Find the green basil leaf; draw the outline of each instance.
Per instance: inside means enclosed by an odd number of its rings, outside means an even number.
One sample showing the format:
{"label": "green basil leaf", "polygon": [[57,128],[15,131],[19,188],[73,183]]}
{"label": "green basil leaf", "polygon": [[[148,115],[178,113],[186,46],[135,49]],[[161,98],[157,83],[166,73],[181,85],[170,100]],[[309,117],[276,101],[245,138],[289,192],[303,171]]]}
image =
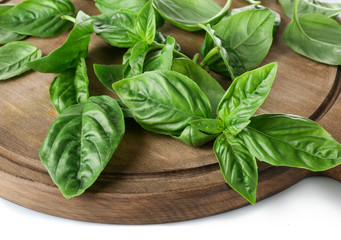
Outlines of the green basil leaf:
{"label": "green basil leaf", "polygon": [[[27,36],[9,30],[3,29],[0,26],[0,44],[5,44],[10,42],[24,39]],[[0,15],[4,13],[15,6],[16,5],[11,5],[3,4],[1,5],[0,6]]]}
{"label": "green basil leaf", "polygon": [[323,171],[341,164],[341,145],[330,136],[323,128],[313,121],[299,116],[280,114],[264,114],[251,118],[251,122],[240,134],[251,154],[261,161],[264,161],[275,166],[284,166],[304,168],[314,171]]}
{"label": "green basil leaf", "polygon": [[159,65],[159,61],[161,54],[161,50],[157,50],[159,51],[156,51],[147,56],[144,63],[144,67],[143,72],[152,71],[156,70],[160,67]]}
{"label": "green basil leaf", "polygon": [[72,105],[74,105],[78,103],[82,103],[86,102],[89,97],[89,93],[88,88],[89,80],[87,74],[87,69],[85,61],[82,57],[76,67],[77,68],[70,69],[55,78],[53,82],[51,83],[49,91],[50,95],[50,99],[57,112],[60,113],[65,109]]}
{"label": "green basil leaf", "polygon": [[114,89],[112,88],[112,84],[118,81],[123,79],[123,72],[125,68],[125,66],[123,65],[104,65],[94,64],[94,71],[96,75],[102,84],[110,90],[114,92]]}
{"label": "green basil leaf", "polygon": [[152,1],[149,1],[140,12],[137,17],[135,23],[134,30],[135,28],[135,33],[143,40],[150,44],[154,41],[156,29],[156,25],[155,18],[154,10],[152,5]]}
{"label": "green basil leaf", "polygon": [[93,184],[108,162],[119,144],[124,134],[125,128],[123,115],[120,108],[115,100],[107,96],[97,96],[89,98],[87,102],[71,106],[61,113],[51,126],[41,147],[39,155],[43,164],[48,171],[52,179],[66,198],[71,198],[80,195],[89,187]]}
{"label": "green basil leaf", "polygon": [[216,115],[216,110],[218,105],[225,93],[225,91],[217,81],[203,69],[191,60],[185,59],[175,59],[173,62],[172,70],[180,73],[188,77],[194,81],[204,93],[208,98],[211,104],[212,110],[212,115],[215,119]]}
{"label": "green basil leaf", "polygon": [[218,4],[211,0],[154,0],[153,3],[154,8],[159,12],[162,17],[171,23],[182,29],[189,31],[197,31],[202,29],[197,25],[202,24],[204,25],[216,23],[221,17],[229,8],[231,4],[231,0],[227,0],[226,5],[222,8]]}
{"label": "green basil leaf", "polygon": [[75,10],[74,6],[71,1],[67,0],[25,0],[14,7],[10,9],[3,14],[0,15],[0,24],[1,28],[11,31],[13,31],[21,34],[42,37],[51,37],[59,35],[64,32],[73,25],[68,21],[61,19],[61,16],[66,15],[74,15]]}
{"label": "green basil leaf", "polygon": [[224,123],[219,119],[198,119],[200,120],[195,120],[190,122],[189,124],[195,128],[205,133],[212,134],[218,134],[223,132],[224,128]]}
{"label": "green basil leaf", "polygon": [[69,68],[75,67],[78,62],[79,58],[84,58],[87,56],[89,41],[90,43],[90,34],[94,31],[93,27],[93,23],[90,17],[81,11],[79,11],[76,20],[75,25],[64,44],[60,47],[48,55],[38,60],[30,62],[30,66],[35,70],[40,72],[49,73],[60,73],[64,72]]}
{"label": "green basil leaf", "polygon": [[224,41],[218,36],[217,37],[216,33],[209,25],[205,26],[200,26],[207,32],[206,36],[200,52],[203,58],[209,55],[210,52],[215,48],[219,48],[219,53],[210,58],[207,64],[212,71],[229,76],[230,76],[232,80],[237,76],[239,76],[245,72],[246,72],[246,69],[238,54]]}
{"label": "green basil leaf", "polygon": [[231,9],[226,16],[227,17],[238,14],[238,13],[243,12],[249,10],[256,10],[269,9],[271,12],[275,17],[275,19],[273,29],[273,35],[276,35],[279,29],[281,21],[281,17],[279,13],[271,9],[265,7],[261,5],[249,5],[244,7]]}
{"label": "green basil leaf", "polygon": [[233,189],[239,193],[251,203],[254,204],[256,201],[256,192],[258,180],[258,176],[256,160],[250,153],[244,145],[243,140],[236,136],[230,135],[226,133],[223,133],[216,139],[214,144],[213,149],[218,161],[225,180]]}
{"label": "green basil leaf", "polygon": [[121,9],[121,10],[109,12],[96,16],[92,17],[94,24],[94,32],[104,40],[113,46],[118,47],[132,47],[136,42],[131,39],[128,34],[135,36],[136,39],[137,37],[135,33],[134,25],[137,15],[134,11],[130,10]]}
{"label": "green basil leaf", "polygon": [[[157,31],[156,32],[154,40],[155,42],[165,45],[167,40],[166,38],[161,32]],[[181,49],[180,45],[176,42],[175,43],[175,47],[174,45],[175,50],[180,52],[181,50]]]}
{"label": "green basil leaf", "polygon": [[209,134],[202,132],[190,125],[189,125],[181,132],[182,133],[178,136],[173,135],[172,137],[177,140],[182,142],[189,146],[201,146],[215,139],[218,135],[214,134]]}
{"label": "green basil leaf", "polygon": [[21,74],[29,70],[28,62],[32,60],[39,59],[42,55],[41,51],[31,44],[27,42],[18,42],[14,42],[8,43],[1,47],[0,48],[0,80],[8,79]]}
{"label": "green basil leaf", "polygon": [[132,48],[128,56],[129,56],[129,60],[123,73],[124,78],[131,76],[135,76],[141,74],[142,74],[143,70],[144,61],[147,53],[148,53],[149,49],[148,45],[145,41],[140,41]]}
{"label": "green basil leaf", "polygon": [[263,103],[269,93],[277,71],[277,63],[272,63],[255,70],[248,72],[237,78],[234,81],[226,92],[218,106],[217,111],[217,115],[223,120],[228,131],[234,135],[238,133],[249,124],[251,118],[256,111]]}
{"label": "green basil leaf", "polygon": [[319,62],[331,65],[341,65],[341,25],[332,19],[320,14],[308,14],[298,17],[297,12],[297,5],[295,6],[296,11],[293,18],[285,30],[284,35],[284,39],[287,45],[294,51],[304,56]]}
{"label": "green basil leaf", "polygon": [[[321,14],[325,15],[329,17],[335,17],[340,14],[341,14],[341,2],[329,1],[321,0],[323,1],[315,0],[300,0],[297,11],[299,16],[310,13],[314,13]],[[293,18],[294,10],[295,0],[279,0],[278,2],[280,3],[284,12],[289,18]]]}
{"label": "green basil leaf", "polygon": [[99,9],[101,13],[109,13],[114,11],[114,12],[120,9],[129,9],[134,11],[135,12],[140,12],[141,10],[145,5],[147,1],[145,0],[95,0],[95,4],[98,9]]}
{"label": "green basil leaf", "polygon": [[[263,60],[267,54],[272,44],[273,38],[274,15],[267,9],[263,9],[259,10],[247,10],[231,16],[221,21],[213,27],[215,33],[226,45],[234,50],[237,54],[247,70],[250,70],[258,66]],[[203,45],[204,49],[201,50],[203,57],[215,46],[211,43],[207,42]],[[211,68],[211,64],[207,66]]]}
{"label": "green basil leaf", "polygon": [[134,118],[143,128],[153,132],[169,135],[180,135],[183,130],[190,121],[202,118],[211,118],[211,109],[209,101],[202,91],[192,80],[185,76],[176,72],[170,71],[154,71],[142,74],[129,79],[124,79],[113,84],[113,88],[126,106],[130,108]]}

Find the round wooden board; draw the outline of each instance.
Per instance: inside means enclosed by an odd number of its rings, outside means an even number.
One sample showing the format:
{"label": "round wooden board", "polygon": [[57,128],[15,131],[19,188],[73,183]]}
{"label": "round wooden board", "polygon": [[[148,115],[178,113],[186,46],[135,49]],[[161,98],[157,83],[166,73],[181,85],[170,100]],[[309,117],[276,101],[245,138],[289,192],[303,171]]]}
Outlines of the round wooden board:
{"label": "round wooden board", "polygon": [[[210,144],[197,148],[187,146],[167,136],[154,134],[141,129],[133,120],[126,120],[127,130],[122,142],[104,171],[93,186],[88,189],[83,195],[70,200],[64,199],[39,160],[38,151],[50,125],[58,115],[50,104],[48,92],[49,86],[55,75],[31,71],[21,76],[0,83],[1,114],[0,129],[0,197],[37,211],[66,218],[94,222],[128,224],[163,223],[199,218],[227,211],[247,205],[249,203],[230,188],[224,181]],[[341,112],[341,100],[338,96],[341,88],[340,69],[312,61],[295,53],[286,46],[283,40],[283,32],[289,20],[283,13],[278,3],[273,0],[262,0],[263,4],[281,13],[282,17],[282,24],[271,49],[263,64],[275,61],[279,64],[278,73],[270,95],[258,113],[289,113],[311,118],[318,121],[339,141],[341,141],[341,128],[338,120]],[[314,174],[306,170],[282,167],[272,167],[259,161],[259,180],[257,199],[259,201],[293,185],[302,179]],[[93,34],[87,61],[91,95],[100,95],[107,94],[113,96],[97,79],[92,68],[93,63],[106,64],[119,64],[124,50],[112,47]],[[165,34],[174,36],[181,45],[184,53],[191,57],[198,52],[203,41],[204,33],[190,33],[179,30],[168,23],[160,30]],[[49,39],[31,38],[26,39],[42,50],[44,56],[61,45],[67,37],[68,32],[58,37]],[[99,14],[92,0],[73,0],[76,7],[91,15]],[[318,173],[341,180],[341,168],[335,168],[326,172]],[[226,89],[229,83],[220,76],[214,75]],[[232,8],[243,6],[247,2],[234,0]],[[7,1],[14,4],[22,1]],[[222,5],[224,1],[217,1]]]}

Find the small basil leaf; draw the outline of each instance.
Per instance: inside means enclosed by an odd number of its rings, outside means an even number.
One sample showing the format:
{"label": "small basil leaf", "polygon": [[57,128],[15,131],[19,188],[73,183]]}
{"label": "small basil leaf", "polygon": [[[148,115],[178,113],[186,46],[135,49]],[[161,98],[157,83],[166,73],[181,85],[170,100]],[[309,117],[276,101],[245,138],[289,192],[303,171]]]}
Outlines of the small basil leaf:
{"label": "small basil leaf", "polygon": [[[321,14],[325,15],[329,17],[335,17],[340,14],[341,14],[341,2],[331,1],[326,0],[328,1],[322,0],[323,1],[315,0],[300,0],[297,11],[299,16],[310,13],[314,13]],[[285,14],[290,18],[294,17],[293,16],[295,0],[279,0],[278,2],[280,3]]]}
{"label": "small basil leaf", "polygon": [[209,134],[202,132],[190,125],[188,125],[181,133],[179,136],[171,136],[175,139],[184,143],[189,146],[201,146],[213,140],[218,136],[214,134]]}
{"label": "small basil leaf", "polygon": [[68,70],[57,77],[54,80],[51,84],[49,90],[51,103],[52,103],[58,113],[61,113],[65,109],[72,105],[79,103],[83,103],[87,101],[89,94],[88,88],[89,80],[87,74],[87,69],[85,61],[82,57],[79,61],[78,65],[74,68]]}
{"label": "small basil leaf", "polygon": [[339,23],[332,19],[320,14],[308,14],[298,17],[296,13],[293,18],[285,30],[284,35],[284,40],[289,47],[296,52],[316,61],[331,65],[341,65],[341,26]]}
{"label": "small basil leaf", "polygon": [[258,176],[256,160],[254,156],[252,156],[248,150],[244,145],[243,140],[236,136],[231,135],[223,133],[216,139],[214,144],[213,149],[218,161],[225,180],[233,189],[239,193],[251,203],[254,204],[256,201],[256,192],[258,180]]}
{"label": "small basil leaf", "polygon": [[51,126],[41,147],[39,155],[43,164],[48,171],[52,179],[66,198],[71,198],[82,194],[86,189],[92,185],[108,163],[121,140],[124,134],[125,128],[123,115],[120,108],[115,100],[107,96],[97,96],[89,98],[87,102],[71,106],[61,113]]}
{"label": "small basil leaf", "polygon": [[[27,36],[9,30],[3,29],[0,26],[0,44],[5,44],[10,42],[24,39]],[[4,13],[15,6],[16,5],[9,5],[3,4],[1,5],[0,6],[0,15]]]}
{"label": "small basil leaf", "polygon": [[153,3],[154,8],[161,14],[161,16],[171,23],[182,29],[189,31],[197,31],[202,29],[197,25],[202,24],[204,25],[209,24],[213,24],[219,20],[223,14],[227,11],[231,4],[231,0],[228,0],[222,9],[218,4],[211,0],[154,0]]}
{"label": "small basil leaf", "polygon": [[101,13],[108,13],[117,11],[119,9],[129,9],[135,11],[133,12],[138,12],[145,6],[146,2],[146,0],[95,0],[95,4],[98,9],[99,9]]}
{"label": "small basil leaf", "polygon": [[159,67],[159,61],[161,54],[161,50],[157,50],[159,51],[156,51],[147,56],[144,63],[144,72],[157,70]]}
{"label": "small basil leaf", "polygon": [[143,66],[146,55],[148,53],[149,49],[148,45],[145,41],[140,41],[133,47],[129,54],[129,60],[127,65],[126,63],[125,71],[124,69],[123,75],[125,78],[131,76],[135,76],[143,73]]}
{"label": "small basil leaf", "polygon": [[279,29],[281,21],[281,17],[279,13],[271,9],[265,7],[261,5],[249,5],[244,7],[231,9],[228,13],[226,17],[227,17],[238,14],[238,13],[243,12],[249,10],[256,10],[269,9],[271,12],[275,17],[275,19],[273,29],[273,35],[276,35]]}
{"label": "small basil leaf", "polygon": [[154,41],[156,29],[156,25],[155,18],[154,10],[152,5],[152,1],[149,1],[140,12],[137,17],[135,23],[135,33],[143,40],[150,44]]}
{"label": "small basil leaf", "polygon": [[71,1],[67,0],[43,0],[45,1],[37,0],[27,0],[18,4],[4,13],[0,15],[0,24],[1,28],[11,31],[13,31],[21,34],[42,37],[51,37],[59,35],[64,32],[73,24],[68,21],[61,19],[61,16],[66,15],[74,15],[75,10],[74,6]]}
{"label": "small basil leaf", "polygon": [[239,133],[250,121],[250,119],[256,111],[263,103],[270,91],[271,87],[276,75],[277,67],[277,63],[272,63],[255,70],[248,72],[237,78],[234,81],[226,92],[218,106],[217,111],[217,115],[223,120],[228,131],[234,135]]}
{"label": "small basil leaf", "polygon": [[[237,54],[247,70],[257,67],[263,60],[267,54],[271,46],[273,39],[273,29],[275,17],[268,9],[264,9],[260,10],[247,10],[231,16],[221,21],[213,27],[215,33],[228,47],[233,49]],[[207,43],[203,45],[204,49],[201,50],[204,56],[215,46],[211,43]],[[211,64],[207,66],[211,68]]]}
{"label": "small basil leaf", "polygon": [[224,128],[224,124],[221,120],[217,119],[198,119],[200,120],[195,120],[190,122],[189,124],[195,128],[205,133],[212,134],[218,134],[223,132]]}
{"label": "small basil leaf", "polygon": [[218,82],[203,69],[191,60],[185,59],[175,59],[173,62],[172,70],[180,73],[188,77],[194,81],[204,93],[208,98],[211,104],[212,110],[212,115],[215,119],[216,115],[216,110],[218,105],[225,93],[225,91]]}
{"label": "small basil leaf", "polygon": [[134,24],[136,19],[137,14],[134,11],[130,10],[121,9],[121,10],[105,13],[98,16],[92,17],[94,24],[94,32],[104,40],[113,46],[118,47],[132,47],[136,42],[131,39],[128,34],[135,36],[137,39],[134,28]]}
{"label": "small basil leaf", "polygon": [[94,64],[94,71],[96,75],[102,84],[110,90],[114,92],[114,89],[112,88],[112,84],[122,79],[123,79],[123,72],[125,68],[125,66],[123,65],[104,65]]}
{"label": "small basil leaf", "polygon": [[29,70],[28,62],[32,60],[39,59],[42,55],[41,51],[31,44],[27,42],[12,42],[6,44],[0,48],[0,80],[8,79],[21,74]]}
{"label": "small basil leaf", "polygon": [[30,66],[35,70],[40,72],[49,73],[61,73],[67,70],[66,69],[75,67],[78,62],[78,58],[85,58],[87,54],[89,42],[90,42],[90,34],[93,33],[93,23],[89,16],[79,10],[76,20],[75,25],[69,35],[67,39],[62,46],[55,50],[47,56],[35,61],[30,62]]}
{"label": "small basil leaf", "polygon": [[170,71],[154,71],[142,74],[129,79],[124,79],[113,84],[113,88],[122,100],[125,105],[130,108],[134,118],[143,128],[153,132],[169,135],[175,135],[179,136],[183,130],[187,126],[190,121],[202,118],[211,118],[211,109],[209,101],[202,91],[192,80],[185,76],[176,72]]}
{"label": "small basil leaf", "polygon": [[[157,31],[156,32],[155,36],[154,41],[161,44],[166,44],[167,39],[166,38],[161,32]],[[181,49],[180,45],[176,42],[175,41],[175,45],[174,47],[176,51],[181,51]]]}
{"label": "small basil leaf", "polygon": [[280,114],[264,114],[251,118],[251,122],[240,134],[251,154],[261,161],[264,161],[275,166],[284,166],[304,168],[314,171],[323,171],[341,164],[341,145],[330,136],[323,128],[313,121],[299,116]]}

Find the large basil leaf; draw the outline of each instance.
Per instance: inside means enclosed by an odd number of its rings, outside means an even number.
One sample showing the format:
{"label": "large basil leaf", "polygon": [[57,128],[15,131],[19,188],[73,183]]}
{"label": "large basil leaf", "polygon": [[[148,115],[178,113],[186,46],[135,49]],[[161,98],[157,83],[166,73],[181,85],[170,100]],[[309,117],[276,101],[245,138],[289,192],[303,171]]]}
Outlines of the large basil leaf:
{"label": "large basil leaf", "polygon": [[293,18],[285,30],[284,35],[284,40],[289,47],[296,52],[316,61],[332,65],[341,65],[341,25],[334,20],[326,16],[319,14],[307,14],[299,17],[297,13],[298,0],[295,6],[295,12]]}
{"label": "large basil leaf", "polygon": [[231,135],[226,133],[223,133],[216,139],[213,148],[214,152],[216,156],[225,180],[230,186],[245,198],[251,203],[254,204],[256,201],[256,192],[258,180],[258,174],[256,161],[255,157],[251,155],[247,148],[244,145],[243,140],[236,136]]}
{"label": "large basil leaf", "polygon": [[[226,45],[234,50],[240,58],[246,69],[249,70],[258,66],[266,56],[271,46],[273,39],[273,29],[275,17],[268,9],[263,9],[259,10],[247,10],[231,16],[221,21],[213,27],[215,33]],[[201,52],[204,58],[208,52],[210,50],[216,46],[213,43],[207,36]],[[207,65],[214,71],[214,66],[210,66],[217,63],[214,62]]]}
{"label": "large basil leaf", "polygon": [[136,34],[143,40],[150,44],[154,41],[156,30],[156,26],[154,10],[152,5],[152,1],[149,1],[140,12],[137,17],[135,23],[134,29]]}
{"label": "large basil leaf", "polygon": [[134,11],[135,12],[140,12],[141,10],[145,5],[147,1],[145,0],[95,0],[95,4],[98,9],[103,13],[107,13],[119,10],[120,9],[129,9]]}
{"label": "large basil leaf", "polygon": [[[23,35],[9,30],[3,29],[2,29],[0,25],[0,44],[5,44],[9,42],[20,40],[26,37],[26,35]],[[16,5],[9,5],[3,4],[1,5],[0,6],[0,15],[4,13],[15,6]]]}
{"label": "large basil leaf", "polygon": [[42,55],[41,51],[31,44],[27,42],[12,42],[0,47],[0,80],[8,79],[21,74],[29,70],[28,62],[32,60],[39,59]]}
{"label": "large basil leaf", "polygon": [[299,116],[280,114],[264,114],[251,118],[251,122],[240,134],[251,154],[261,161],[264,161],[275,166],[284,166],[304,168],[314,171],[322,171],[333,167],[341,163],[341,145],[330,136],[323,128],[313,121]]}
{"label": "large basil leaf", "polygon": [[54,80],[51,84],[49,90],[51,103],[52,103],[58,113],[60,113],[69,106],[74,105],[78,103],[82,103],[86,102],[89,96],[88,86],[89,82],[85,60],[82,57],[79,61],[78,65],[74,68],[68,70],[57,77]]}
{"label": "large basil leaf", "polygon": [[169,135],[175,135],[179,136],[190,121],[202,118],[211,118],[211,109],[209,101],[202,91],[192,80],[185,76],[176,72],[170,71],[154,71],[142,74],[129,79],[124,79],[113,84],[113,88],[119,96],[123,102],[131,111],[135,120],[145,129],[158,133]]}
{"label": "large basil leaf", "polygon": [[269,93],[277,71],[277,63],[272,63],[255,70],[248,72],[237,78],[234,81],[226,92],[218,106],[217,111],[217,115],[223,120],[228,131],[233,134],[237,134],[246,126],[250,123],[250,119],[256,111],[263,103]]}
{"label": "large basil leaf", "polygon": [[129,35],[134,36],[135,40],[137,37],[135,33],[134,26],[137,14],[134,11],[130,10],[121,9],[121,10],[109,12],[96,16],[92,17],[94,24],[94,32],[104,40],[113,46],[120,47],[132,47],[136,43]]}
{"label": "large basil leaf", "polygon": [[178,136],[173,135],[172,137],[177,140],[182,142],[189,146],[201,146],[215,139],[218,135],[216,134],[209,134],[202,132],[194,127],[190,125],[189,125],[181,132],[182,133]]}
{"label": "large basil leaf", "polygon": [[128,54],[129,58],[128,63],[127,61],[126,67],[123,73],[124,78],[125,77],[134,76],[141,74],[142,74],[143,70],[144,61],[147,53],[148,53],[149,49],[148,45],[145,41],[140,41],[134,46]]}
{"label": "large basil leaf", "polygon": [[38,60],[30,62],[30,66],[37,71],[47,73],[61,73],[66,71],[66,69],[74,67],[77,65],[79,58],[84,58],[87,56],[89,41],[90,43],[90,34],[94,31],[93,27],[93,23],[90,17],[81,11],[79,11],[76,20],[75,25],[64,44],[60,47],[48,55]]}
{"label": "large basil leaf", "polygon": [[218,4],[211,0],[153,0],[153,5],[158,11],[161,15],[165,19],[178,27],[188,31],[197,31],[202,29],[197,25],[202,24],[204,25],[209,23],[213,24],[218,21],[223,14],[227,11],[231,4],[231,0],[228,0],[222,9]]}
{"label": "large basil leaf", "polygon": [[102,84],[110,90],[114,92],[114,89],[112,88],[112,84],[118,81],[123,79],[123,72],[125,68],[125,66],[123,65],[104,65],[94,64],[94,71],[96,75]]}
{"label": "large basil leaf", "polygon": [[215,117],[216,115],[216,110],[218,105],[225,93],[225,91],[217,81],[212,77],[203,69],[191,60],[185,59],[175,59],[173,62],[172,70],[180,73],[188,77],[194,81],[204,93],[208,98],[211,104],[212,110],[212,116]]}
{"label": "large basil leaf", "polygon": [[[315,0],[300,0],[297,11],[299,16],[310,13],[316,13],[325,15],[329,17],[334,17],[341,13],[341,2],[329,1],[321,0],[323,1]],[[295,0],[279,0],[278,2],[280,3],[284,12],[289,18],[293,18],[294,10]]]}
{"label": "large basil leaf", "polygon": [[21,34],[42,37],[49,37],[56,36],[64,32],[73,25],[68,21],[61,19],[61,16],[66,15],[74,15],[75,9],[71,1],[67,0],[25,0],[9,10],[4,13],[0,15],[0,24],[1,28],[11,31],[13,31]]}
{"label": "large basil leaf", "polygon": [[111,158],[115,150],[123,137],[125,129],[123,114],[120,108],[115,100],[107,96],[90,97],[87,102],[71,106],[61,113],[51,126],[41,147],[39,155],[43,164],[48,171],[52,179],[66,198],[71,198],[80,195],[89,187],[93,184],[108,162]]}

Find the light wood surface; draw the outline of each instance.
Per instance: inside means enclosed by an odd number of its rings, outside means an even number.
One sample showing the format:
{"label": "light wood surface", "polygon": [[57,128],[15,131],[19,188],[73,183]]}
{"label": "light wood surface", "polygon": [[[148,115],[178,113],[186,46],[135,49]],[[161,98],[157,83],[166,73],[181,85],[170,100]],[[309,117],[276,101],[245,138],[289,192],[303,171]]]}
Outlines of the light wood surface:
{"label": "light wood surface", "polygon": [[[189,147],[167,136],[154,134],[144,130],[131,120],[126,120],[127,126],[126,134],[110,162],[95,184],[81,196],[70,200],[64,199],[39,160],[38,151],[49,127],[58,115],[49,101],[48,88],[55,75],[30,71],[25,74],[7,81],[0,82],[0,197],[34,210],[61,217],[86,221],[107,223],[134,224],[173,222],[203,217],[227,211],[247,205],[247,201],[227,186],[220,171],[212,149],[212,143],[199,147]],[[278,3],[273,0],[262,0],[263,4],[281,13],[282,23],[269,54],[261,65],[275,61],[279,63],[278,73],[269,97],[257,113],[291,113],[318,120],[337,140],[341,141],[340,115],[341,109],[341,101],[338,97],[341,87],[340,69],[315,62],[295,53],[284,44],[283,33],[289,20],[283,13]],[[275,167],[259,162],[259,181],[257,199],[259,201],[291,186],[304,178],[313,174],[307,170],[281,167]],[[95,75],[92,67],[93,63],[104,64],[120,64],[124,50],[112,47],[93,34],[89,50],[87,61],[91,95],[113,94],[103,87]],[[168,23],[161,30],[164,34],[173,36],[180,44],[184,53],[191,57],[198,52],[203,41],[204,32],[190,33],[179,30]],[[65,42],[68,32],[58,37],[45,39],[31,37],[27,40],[42,50],[44,56]],[[90,15],[99,14],[92,0],[73,0],[77,10],[82,10]],[[341,180],[341,167],[320,174]],[[226,89],[229,83],[222,76],[214,75]],[[233,0],[232,8],[244,6],[247,2]],[[22,2],[13,0],[6,3],[15,3]],[[224,1],[216,1],[222,5]]]}

